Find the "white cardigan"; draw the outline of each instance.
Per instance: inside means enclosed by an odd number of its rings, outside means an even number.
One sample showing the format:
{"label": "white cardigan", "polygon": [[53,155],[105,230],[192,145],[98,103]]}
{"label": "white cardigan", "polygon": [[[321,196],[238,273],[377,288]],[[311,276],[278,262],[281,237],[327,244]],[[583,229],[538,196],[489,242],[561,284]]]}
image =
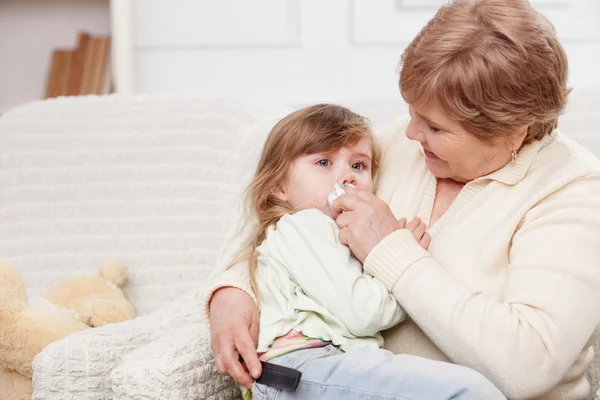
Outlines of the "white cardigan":
{"label": "white cardigan", "polygon": [[277,224],[268,228],[266,238],[257,250],[259,254],[256,273],[256,280],[260,295],[260,323],[258,352],[265,352],[276,337],[282,336],[293,329],[309,337],[331,341],[345,350],[357,347],[380,347],[383,343],[380,332],[399,323],[406,315],[394,297],[381,282],[364,273],[361,264],[339,240],[339,229],[334,220],[317,209],[311,209],[283,216]]}
{"label": "white cardigan", "polygon": [[[411,318],[384,333],[385,347],[396,353],[408,353],[439,360],[447,360],[470,367],[484,374],[511,399],[569,399],[590,398],[590,388],[584,374],[594,354],[592,345],[600,332],[600,163],[590,152],[555,131],[551,136],[527,145],[519,152],[517,162],[467,184],[449,209],[429,230],[432,240],[429,251],[423,250],[406,230],[397,231],[381,241],[365,260],[364,269],[385,284]],[[397,217],[419,216],[428,223],[436,190],[436,180],[426,167],[420,145],[405,138],[406,119],[396,121],[384,138],[384,157],[377,195],[388,203]],[[246,264],[240,264],[217,276],[209,293],[222,286],[236,286],[250,293]]]}

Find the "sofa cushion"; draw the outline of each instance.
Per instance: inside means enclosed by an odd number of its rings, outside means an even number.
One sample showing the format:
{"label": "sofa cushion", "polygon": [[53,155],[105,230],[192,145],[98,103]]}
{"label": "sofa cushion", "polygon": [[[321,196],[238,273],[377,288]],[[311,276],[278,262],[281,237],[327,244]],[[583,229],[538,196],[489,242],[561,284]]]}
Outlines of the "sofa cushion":
{"label": "sofa cushion", "polygon": [[206,278],[214,265],[226,228],[229,199],[238,190],[236,156],[241,143],[265,135],[279,118],[292,110],[286,107],[240,99],[207,100],[158,96],[114,96],[63,98],[31,103],[12,110],[0,118],[0,256],[14,265],[23,275],[30,295],[36,295],[60,280],[77,274],[93,274],[102,262],[109,258],[120,258],[129,266],[130,280],[125,292],[136,308],[138,315],[144,315],[179,296]]}

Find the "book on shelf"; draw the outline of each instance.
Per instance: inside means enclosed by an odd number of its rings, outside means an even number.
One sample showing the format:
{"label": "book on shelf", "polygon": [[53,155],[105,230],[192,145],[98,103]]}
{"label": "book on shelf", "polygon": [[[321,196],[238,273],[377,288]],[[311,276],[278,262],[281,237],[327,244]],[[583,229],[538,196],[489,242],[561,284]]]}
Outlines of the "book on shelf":
{"label": "book on shelf", "polygon": [[53,51],[49,73],[48,74],[46,92],[46,98],[53,97],[57,97],[66,94],[70,76],[70,71],[74,52],[70,50],[58,49]]}
{"label": "book on shelf", "polygon": [[85,32],[80,32],[78,35],[77,46],[74,52],[69,79],[69,82],[66,95],[71,96],[79,95],[85,63],[86,50],[91,36]]}
{"label": "book on shelf", "polygon": [[57,49],[53,51],[47,79],[46,98],[65,96],[87,95],[92,94],[98,95],[112,93],[112,78],[110,62],[110,36],[93,36],[86,32],[78,32],[76,49]]}

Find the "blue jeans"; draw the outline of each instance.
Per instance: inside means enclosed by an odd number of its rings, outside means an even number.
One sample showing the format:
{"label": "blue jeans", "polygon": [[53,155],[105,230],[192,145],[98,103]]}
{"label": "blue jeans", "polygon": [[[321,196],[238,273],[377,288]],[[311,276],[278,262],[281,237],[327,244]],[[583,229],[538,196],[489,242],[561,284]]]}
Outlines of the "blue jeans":
{"label": "blue jeans", "polygon": [[312,400],[316,399],[349,400],[383,399],[388,400],[414,400],[483,399],[487,400],[506,399],[499,390],[481,374],[468,368],[457,365],[404,354],[395,355],[389,351],[381,349],[357,349],[344,353],[333,345],[320,348],[299,350],[274,358],[269,362],[300,370],[303,376],[295,392],[277,390],[260,384],[255,383],[252,392],[254,400],[264,400],[271,399],[284,400],[293,399]]}

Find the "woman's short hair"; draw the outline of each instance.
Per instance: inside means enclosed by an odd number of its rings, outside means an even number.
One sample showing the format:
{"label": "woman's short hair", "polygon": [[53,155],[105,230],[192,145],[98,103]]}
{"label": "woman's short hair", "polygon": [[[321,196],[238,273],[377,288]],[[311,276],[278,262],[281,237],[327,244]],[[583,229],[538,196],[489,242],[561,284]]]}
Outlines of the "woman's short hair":
{"label": "woman's short hair", "polygon": [[559,42],[552,24],[525,0],[455,0],[442,7],[410,44],[402,55],[400,78],[400,89],[403,97],[407,103],[436,102],[468,131],[487,142],[527,127],[525,143],[540,139],[549,134],[556,128],[558,119],[566,104],[569,91],[567,87],[568,63],[565,51]]}

